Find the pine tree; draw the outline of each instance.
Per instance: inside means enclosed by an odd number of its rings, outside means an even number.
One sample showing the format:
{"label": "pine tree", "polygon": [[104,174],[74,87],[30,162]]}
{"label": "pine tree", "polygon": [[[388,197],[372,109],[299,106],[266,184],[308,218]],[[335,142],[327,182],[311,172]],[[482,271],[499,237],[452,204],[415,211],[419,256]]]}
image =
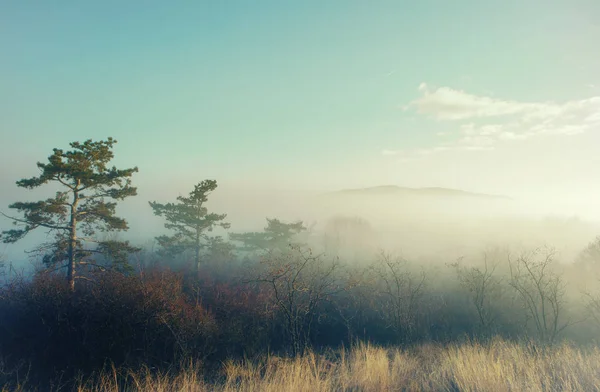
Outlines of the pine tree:
{"label": "pine tree", "polygon": [[271,219],[267,218],[267,225],[262,232],[230,233],[230,240],[242,243],[241,249],[245,251],[255,252],[256,251],[264,251],[283,250],[292,245],[300,245],[294,241],[299,234],[307,230],[302,221],[287,223],[283,222],[278,219]]}
{"label": "pine tree", "polygon": [[163,204],[155,202],[149,202],[155,215],[163,217],[166,221],[164,227],[174,232],[171,236],[166,235],[155,237],[164,254],[172,256],[193,250],[196,268],[200,268],[202,249],[212,242],[207,233],[213,231],[216,227],[229,228],[231,224],[224,222],[226,214],[209,213],[205,205],[208,200],[208,195],[217,188],[217,182],[213,180],[205,180],[194,186],[188,197],[181,196],[177,197],[177,203],[171,203]]}
{"label": "pine tree", "polygon": [[20,228],[3,231],[0,236],[4,243],[15,243],[37,228],[47,229],[54,238],[35,249],[42,253],[44,263],[56,270],[67,267],[66,275],[70,289],[74,291],[76,279],[85,277],[77,273],[79,265],[104,270],[109,268],[122,269],[128,268],[127,255],[138,250],[125,241],[109,240],[99,240],[93,236],[98,232],[111,232],[128,230],[127,221],[115,215],[116,202],[137,194],[136,188],[131,186],[131,176],[138,171],[137,167],[122,170],[107,166],[114,156],[112,149],[116,141],[110,137],[104,141],[72,142],[70,152],[55,148],[47,163],[38,162],[37,166],[41,172],[39,176],[17,181],[17,186],[28,189],[33,189],[48,184],[57,184],[60,189],[54,197],[34,202],[15,202],[8,207],[21,213],[23,217],[14,217],[1,213]]}

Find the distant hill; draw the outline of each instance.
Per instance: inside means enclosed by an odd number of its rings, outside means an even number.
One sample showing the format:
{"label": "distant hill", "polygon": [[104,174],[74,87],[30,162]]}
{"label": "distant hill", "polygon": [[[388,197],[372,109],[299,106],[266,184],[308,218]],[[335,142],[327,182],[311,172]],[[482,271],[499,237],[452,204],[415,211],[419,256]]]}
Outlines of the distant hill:
{"label": "distant hill", "polygon": [[510,197],[502,195],[494,195],[470,192],[461,190],[437,187],[413,188],[390,185],[357,189],[350,189],[327,193],[323,196],[401,196],[424,197],[440,197],[467,198],[490,199],[496,199],[511,200]]}

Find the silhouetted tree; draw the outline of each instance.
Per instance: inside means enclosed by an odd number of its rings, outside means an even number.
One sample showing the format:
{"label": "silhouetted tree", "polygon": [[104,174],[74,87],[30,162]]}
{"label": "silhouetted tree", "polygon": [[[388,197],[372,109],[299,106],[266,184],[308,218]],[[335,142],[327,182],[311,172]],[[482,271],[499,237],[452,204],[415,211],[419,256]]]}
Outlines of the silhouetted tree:
{"label": "silhouetted tree", "polygon": [[[37,228],[45,228],[54,236],[52,240],[39,246],[36,250],[43,254],[44,263],[55,267],[53,271],[66,266],[68,284],[73,291],[76,278],[85,278],[77,274],[76,267],[81,264],[105,270],[108,266],[99,264],[94,256],[100,255],[115,268],[127,268],[127,254],[138,250],[125,241],[107,240],[98,240],[93,237],[98,231],[107,232],[128,230],[127,222],[115,215],[116,202],[107,200],[121,200],[137,194],[136,188],[131,186],[131,176],[138,171],[137,167],[122,170],[107,166],[114,156],[112,149],[116,141],[110,137],[105,141],[70,142],[71,152],[55,148],[47,163],[36,163],[41,172],[39,176],[17,181],[17,186],[24,188],[31,189],[50,183],[58,184],[61,188],[54,197],[35,202],[15,202],[8,207],[24,215],[20,218],[5,215],[21,228],[3,231],[1,235],[2,241],[6,243],[15,243]],[[83,245],[91,245],[95,244],[95,248]]]}
{"label": "silhouetted tree", "polygon": [[283,222],[278,219],[271,219],[267,218],[267,225],[263,232],[231,233],[229,236],[232,241],[237,241],[242,243],[241,249],[247,251],[262,251],[283,250],[287,249],[290,245],[298,245],[298,242],[295,242],[295,237],[299,234],[307,230],[302,221],[287,223]]}
{"label": "silhouetted tree", "polygon": [[215,227],[229,228],[231,224],[223,222],[227,214],[209,213],[205,205],[208,199],[208,195],[217,188],[217,182],[213,180],[205,180],[194,186],[188,197],[179,196],[176,203],[161,204],[156,202],[149,202],[154,214],[165,218],[166,222],[164,227],[175,232],[170,236],[164,235],[155,238],[165,254],[176,255],[190,250],[194,250],[196,267],[200,268],[201,258],[201,251],[211,240],[207,233],[212,232]]}

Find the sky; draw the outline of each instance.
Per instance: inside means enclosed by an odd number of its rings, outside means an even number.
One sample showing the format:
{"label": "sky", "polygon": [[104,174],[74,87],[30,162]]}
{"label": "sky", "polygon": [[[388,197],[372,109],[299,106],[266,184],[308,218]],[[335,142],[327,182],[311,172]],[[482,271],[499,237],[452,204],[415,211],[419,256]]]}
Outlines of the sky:
{"label": "sky", "polygon": [[56,1],[5,1],[0,4],[0,183],[2,207],[25,194],[14,185],[15,180],[36,175],[35,163],[75,140],[116,138],[115,165],[140,168],[134,180],[144,200],[162,199],[185,192],[202,179],[215,178],[224,189],[331,190],[382,185],[448,187],[547,202],[567,212],[597,207],[600,190],[600,50],[600,3],[596,0],[311,1],[121,1],[84,2]]}

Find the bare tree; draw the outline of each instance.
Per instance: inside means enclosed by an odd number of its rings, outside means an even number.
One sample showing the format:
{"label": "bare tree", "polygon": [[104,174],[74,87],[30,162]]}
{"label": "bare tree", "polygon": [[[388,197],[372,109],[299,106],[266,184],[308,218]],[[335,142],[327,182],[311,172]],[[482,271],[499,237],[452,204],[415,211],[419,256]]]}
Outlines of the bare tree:
{"label": "bare tree", "polygon": [[299,246],[291,246],[289,251],[281,253],[268,253],[261,262],[262,270],[254,281],[267,285],[272,292],[277,310],[279,310],[283,316],[286,334],[289,339],[293,355],[302,354],[308,343],[313,325],[318,318],[318,309],[321,304],[330,300],[333,295],[345,289],[335,274],[339,264],[337,259],[327,261],[320,255],[314,255],[310,249],[304,249]]}
{"label": "bare tree", "polygon": [[392,329],[401,341],[410,339],[416,331],[416,315],[419,301],[422,297],[426,275],[423,271],[417,275],[409,270],[407,261],[400,257],[395,257],[386,252],[381,251],[375,263],[370,267],[378,292],[378,309],[383,317],[388,321],[388,328]]}
{"label": "bare tree", "polygon": [[556,252],[553,248],[543,248],[527,253],[523,253],[514,260],[509,254],[508,259],[510,271],[510,286],[514,289],[526,312],[528,321],[532,321],[536,331],[542,343],[547,344],[553,344],[561,332],[570,325],[570,321],[562,321],[562,313],[564,309],[565,285],[561,275],[554,269]]}
{"label": "bare tree", "polygon": [[476,310],[478,318],[480,331],[486,335],[491,335],[494,324],[497,318],[497,314],[493,308],[494,300],[498,300],[501,295],[501,285],[502,279],[495,274],[498,266],[498,262],[489,260],[488,252],[483,253],[483,266],[473,266],[467,267],[462,264],[463,259],[462,257],[454,263],[448,265],[455,269],[461,286],[468,291],[471,300]]}

